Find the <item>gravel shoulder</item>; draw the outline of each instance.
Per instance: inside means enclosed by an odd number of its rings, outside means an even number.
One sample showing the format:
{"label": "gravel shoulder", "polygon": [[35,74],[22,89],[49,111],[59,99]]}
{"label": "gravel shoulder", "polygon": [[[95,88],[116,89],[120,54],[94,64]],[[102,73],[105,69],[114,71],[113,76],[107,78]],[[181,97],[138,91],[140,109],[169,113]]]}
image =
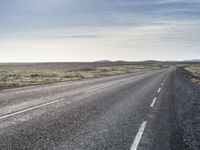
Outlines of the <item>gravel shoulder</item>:
{"label": "gravel shoulder", "polygon": [[178,123],[181,128],[183,132],[183,139],[186,146],[185,150],[186,149],[191,150],[199,150],[200,148],[200,85],[196,83],[191,82],[191,74],[182,67],[179,67],[176,72],[175,89],[176,89],[175,100],[176,109],[177,113]]}

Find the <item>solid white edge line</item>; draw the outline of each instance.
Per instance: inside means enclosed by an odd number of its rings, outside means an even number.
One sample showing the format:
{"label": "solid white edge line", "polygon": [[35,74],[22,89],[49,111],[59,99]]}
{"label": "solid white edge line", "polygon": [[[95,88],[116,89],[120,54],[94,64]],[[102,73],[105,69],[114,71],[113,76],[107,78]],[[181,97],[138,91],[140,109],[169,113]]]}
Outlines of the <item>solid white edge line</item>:
{"label": "solid white edge line", "polygon": [[161,90],[161,88],[159,88],[157,92],[159,93]]}
{"label": "solid white edge line", "polygon": [[14,113],[13,113],[3,116],[0,117],[0,120],[5,119],[9,117],[10,117],[24,113],[29,111],[44,107],[48,105],[50,105],[56,103],[57,103],[64,100],[65,99],[60,99],[58,100],[52,101],[47,103],[38,105],[30,108],[18,111]]}
{"label": "solid white edge line", "polygon": [[154,97],[154,98],[150,106],[153,107],[154,107],[155,103],[157,99],[157,97]]}
{"label": "solid white edge line", "polygon": [[144,121],[141,125],[137,133],[133,143],[130,150],[137,150],[139,144],[144,131],[147,123],[147,121]]}

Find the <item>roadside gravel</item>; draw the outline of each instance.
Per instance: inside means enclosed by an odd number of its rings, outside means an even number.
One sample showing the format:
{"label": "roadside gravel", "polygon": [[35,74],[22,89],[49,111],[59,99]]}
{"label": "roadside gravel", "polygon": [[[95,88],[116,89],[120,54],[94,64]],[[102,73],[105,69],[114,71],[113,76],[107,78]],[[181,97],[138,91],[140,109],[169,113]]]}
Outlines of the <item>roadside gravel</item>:
{"label": "roadside gravel", "polygon": [[176,108],[178,121],[180,127],[182,128],[183,134],[184,143],[186,144],[186,149],[191,150],[199,150],[200,148],[200,85],[198,84],[192,83],[190,79],[191,77],[190,73],[182,68],[181,67],[177,69],[176,74],[176,79],[175,84],[176,88],[175,101]]}

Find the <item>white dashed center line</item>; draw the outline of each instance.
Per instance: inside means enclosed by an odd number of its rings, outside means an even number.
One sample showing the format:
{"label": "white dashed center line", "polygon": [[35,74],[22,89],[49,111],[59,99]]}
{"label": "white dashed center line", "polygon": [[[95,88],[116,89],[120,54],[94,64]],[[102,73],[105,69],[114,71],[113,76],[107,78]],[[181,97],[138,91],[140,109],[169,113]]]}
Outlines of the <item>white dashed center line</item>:
{"label": "white dashed center line", "polygon": [[27,112],[37,109],[44,107],[48,105],[50,105],[56,103],[57,103],[64,100],[65,99],[61,99],[53,101],[47,103],[38,105],[33,107],[18,111],[14,113],[13,113],[3,116],[0,117],[0,120],[4,119],[17,115]]}
{"label": "white dashed center line", "polygon": [[154,98],[150,106],[150,107],[154,107],[155,103],[157,99],[157,97],[154,97]]}
{"label": "white dashed center line", "polygon": [[160,93],[161,89],[160,87],[157,92]]}
{"label": "white dashed center line", "polygon": [[[144,121],[141,125],[139,129],[132,145],[130,150],[137,150],[139,144],[141,139],[147,123],[147,121]],[[150,106],[151,107],[153,108],[157,100],[157,96],[156,98],[155,96]],[[164,80],[161,84],[161,86],[163,86],[165,81],[167,80]],[[159,88],[157,92],[160,93],[160,92],[162,88]]]}
{"label": "white dashed center line", "polygon": [[144,121],[141,125],[138,131],[133,143],[130,150],[137,150],[139,144],[143,133],[145,129],[147,122],[148,121]]}

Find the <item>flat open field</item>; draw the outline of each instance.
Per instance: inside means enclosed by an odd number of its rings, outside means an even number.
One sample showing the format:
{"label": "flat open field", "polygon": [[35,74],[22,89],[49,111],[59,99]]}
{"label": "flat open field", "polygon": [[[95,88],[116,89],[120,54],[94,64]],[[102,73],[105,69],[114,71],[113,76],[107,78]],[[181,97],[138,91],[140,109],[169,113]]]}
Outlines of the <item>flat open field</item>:
{"label": "flat open field", "polygon": [[200,85],[200,64],[192,64],[194,65],[189,65],[185,67],[186,70],[190,72],[192,76],[191,77],[192,82],[199,83]]}
{"label": "flat open field", "polygon": [[167,67],[166,65],[162,65],[158,63],[151,63],[153,64],[145,63],[141,63],[119,62],[95,62],[93,63],[17,63],[19,64],[14,63],[0,64],[0,89],[4,89],[9,88],[26,86],[43,84],[61,82],[67,81],[78,80],[88,78],[92,78],[119,74],[139,72],[141,71],[156,70],[161,69]]}

